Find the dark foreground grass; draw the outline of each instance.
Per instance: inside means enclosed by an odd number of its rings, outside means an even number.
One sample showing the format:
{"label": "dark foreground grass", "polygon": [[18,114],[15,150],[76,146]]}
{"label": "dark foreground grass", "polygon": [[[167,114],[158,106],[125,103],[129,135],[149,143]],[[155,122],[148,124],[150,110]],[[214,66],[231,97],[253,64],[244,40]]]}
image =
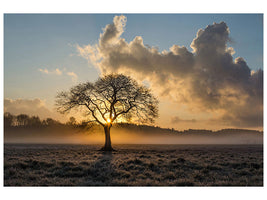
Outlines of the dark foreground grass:
{"label": "dark foreground grass", "polygon": [[117,151],[110,153],[104,153],[97,150],[101,147],[97,145],[39,145],[5,144],[4,151],[4,185],[7,186],[263,186],[263,145],[113,145]]}

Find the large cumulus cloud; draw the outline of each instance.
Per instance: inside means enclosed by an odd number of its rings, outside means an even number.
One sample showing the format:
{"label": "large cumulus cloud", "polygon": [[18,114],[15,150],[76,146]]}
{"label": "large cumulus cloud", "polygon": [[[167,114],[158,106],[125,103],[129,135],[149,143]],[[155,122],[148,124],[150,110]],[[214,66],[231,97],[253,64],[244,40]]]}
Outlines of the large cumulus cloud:
{"label": "large cumulus cloud", "polygon": [[174,45],[167,51],[160,52],[157,48],[145,46],[142,37],[136,36],[129,44],[122,36],[126,22],[126,16],[114,16],[113,23],[105,27],[100,35],[98,44],[82,46],[77,46],[80,55],[94,63],[96,67],[100,69],[102,74],[114,72],[125,73],[130,73],[141,81],[145,80],[149,81],[151,87],[157,91],[159,95],[169,97],[179,105],[186,105],[189,110],[198,110],[217,113],[217,119],[212,119],[230,126],[247,127],[260,127],[263,123],[263,71],[259,70],[255,72],[250,69],[244,59],[240,57],[234,59],[233,54],[235,53],[233,48],[226,46],[230,40],[229,36],[230,30],[225,22],[216,23],[207,26],[204,30],[200,29],[191,44],[192,52],[183,46]]}

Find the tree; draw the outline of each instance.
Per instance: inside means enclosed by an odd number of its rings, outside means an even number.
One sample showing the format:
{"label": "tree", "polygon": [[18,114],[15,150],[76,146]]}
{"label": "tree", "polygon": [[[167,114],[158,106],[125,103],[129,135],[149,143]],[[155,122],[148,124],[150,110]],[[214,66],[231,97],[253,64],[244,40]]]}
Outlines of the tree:
{"label": "tree", "polygon": [[55,126],[61,124],[59,122],[51,118],[46,118],[48,119],[43,120],[42,125],[49,126]]}
{"label": "tree", "polygon": [[21,114],[17,116],[17,121],[19,126],[27,126],[29,123],[29,119],[30,119],[28,115],[25,114]]}
{"label": "tree", "polygon": [[14,122],[15,116],[14,116],[8,112],[5,112],[4,115],[4,126],[5,128],[10,127],[12,126]]}
{"label": "tree", "polygon": [[104,128],[105,136],[105,144],[102,150],[107,151],[113,151],[111,144],[110,131],[112,124],[121,121],[132,122],[137,121],[145,123],[148,122],[153,122],[158,115],[158,100],[152,95],[150,90],[144,86],[139,84],[134,80],[131,77],[120,74],[111,74],[99,78],[95,83],[88,82],[75,86],[68,91],[59,93],[56,98],[56,105],[59,112],[66,113],[75,108],[80,108],[89,118],[88,123],[95,122],[99,124]]}
{"label": "tree", "polygon": [[30,116],[29,122],[29,126],[34,127],[40,127],[42,124],[40,119],[39,116],[32,116],[31,118]]}
{"label": "tree", "polygon": [[77,123],[75,118],[74,117],[70,117],[68,122],[65,124],[73,127],[75,127]]}

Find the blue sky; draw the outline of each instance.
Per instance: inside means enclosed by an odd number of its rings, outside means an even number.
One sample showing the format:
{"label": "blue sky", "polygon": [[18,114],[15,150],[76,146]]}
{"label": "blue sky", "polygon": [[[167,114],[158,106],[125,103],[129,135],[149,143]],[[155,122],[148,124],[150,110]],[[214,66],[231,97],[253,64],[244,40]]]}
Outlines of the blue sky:
{"label": "blue sky", "polygon": [[[92,81],[97,79],[99,72],[86,60],[78,55],[75,45],[92,45],[98,42],[99,34],[103,32],[103,28],[108,24],[112,23],[113,17],[117,14],[4,14],[4,97],[12,99],[23,98],[28,99],[39,98],[45,100],[48,107],[52,108],[57,91],[66,90],[77,82]],[[263,15],[259,14],[124,14],[127,18],[127,24],[124,32],[122,36],[128,42],[132,41],[136,36],[142,36],[144,44],[157,47],[160,51],[169,49],[174,44],[185,46],[191,51],[190,44],[195,37],[198,30],[216,22],[226,22],[230,30],[230,35],[231,41],[228,45],[233,47],[235,51],[234,58],[239,56],[245,59],[249,67],[253,70],[263,69]],[[53,70],[57,68],[64,73],[60,76],[53,74],[48,75],[40,72],[39,69]],[[77,74],[77,80],[74,82],[70,76],[65,75],[70,72]]]}

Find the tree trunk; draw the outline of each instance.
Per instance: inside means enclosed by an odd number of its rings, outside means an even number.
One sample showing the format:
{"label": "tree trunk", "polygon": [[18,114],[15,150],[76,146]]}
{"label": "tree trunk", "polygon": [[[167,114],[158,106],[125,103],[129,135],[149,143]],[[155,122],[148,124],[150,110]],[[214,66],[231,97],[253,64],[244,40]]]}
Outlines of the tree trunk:
{"label": "tree trunk", "polygon": [[112,151],[113,149],[111,145],[110,130],[111,126],[109,125],[108,125],[104,127],[105,135],[105,143],[104,147],[101,148],[101,150],[106,151]]}

